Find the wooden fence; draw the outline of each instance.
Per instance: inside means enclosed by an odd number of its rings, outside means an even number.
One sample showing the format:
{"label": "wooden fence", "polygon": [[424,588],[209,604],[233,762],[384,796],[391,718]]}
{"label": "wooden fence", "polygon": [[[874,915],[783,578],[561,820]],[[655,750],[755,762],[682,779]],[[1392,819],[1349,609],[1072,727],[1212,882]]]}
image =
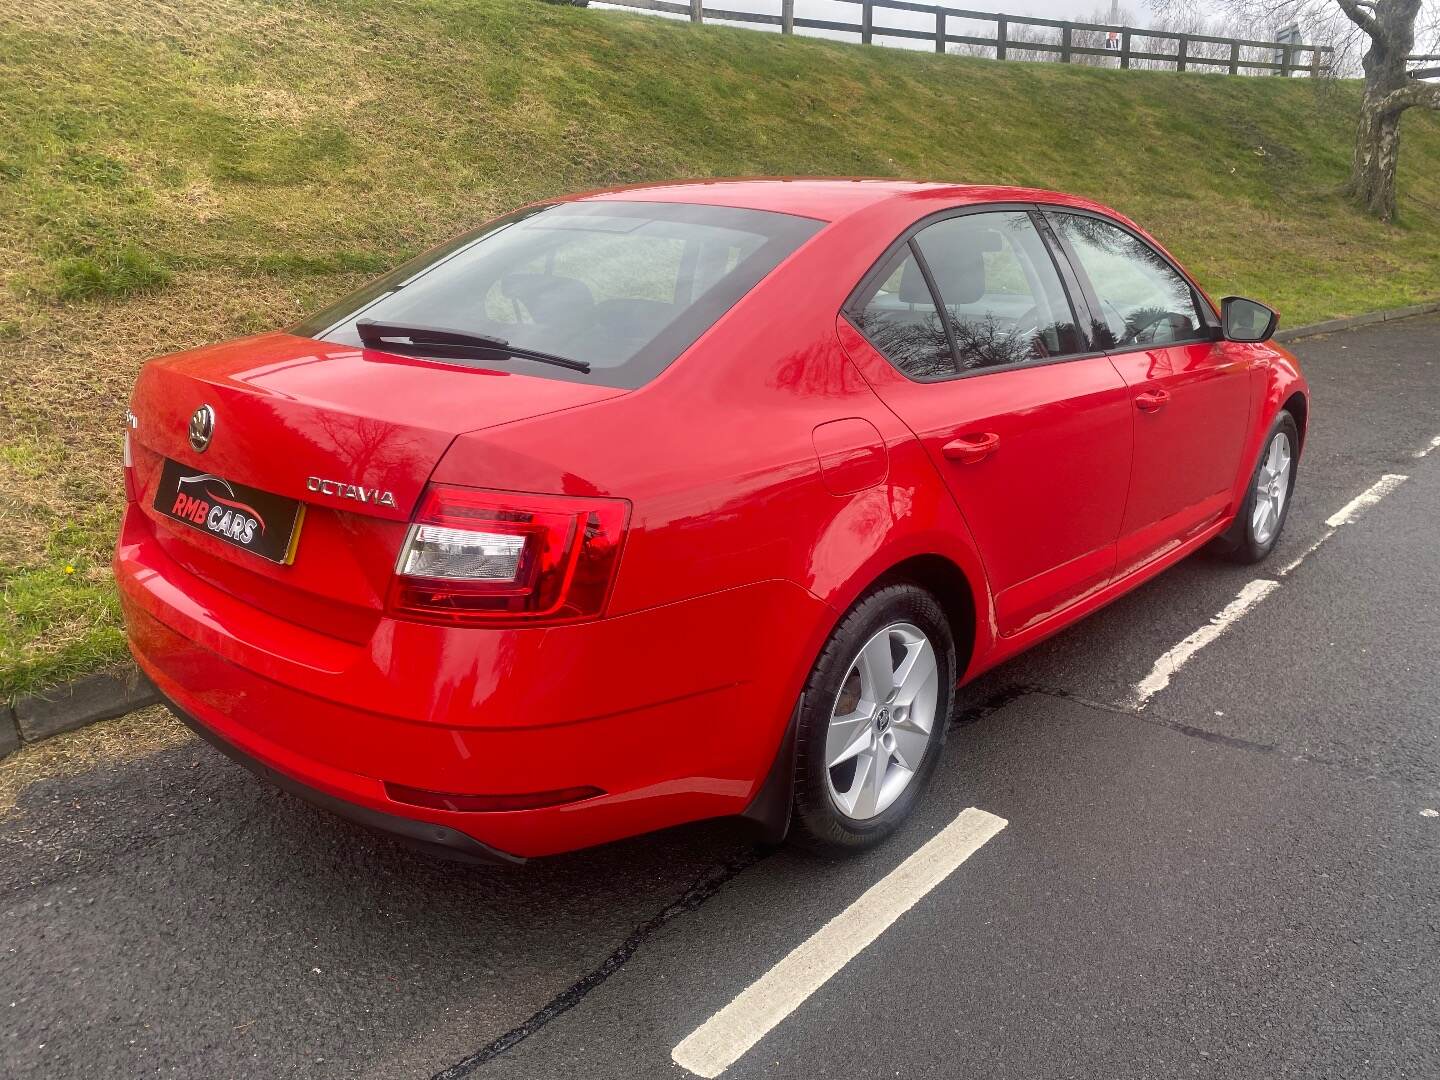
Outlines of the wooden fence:
{"label": "wooden fence", "polygon": [[[1032,52],[1055,54],[1059,62],[1070,63],[1080,56],[1116,58],[1120,68],[1129,68],[1136,60],[1172,64],[1180,71],[1206,66],[1223,68],[1233,75],[1243,70],[1262,70],[1285,76],[1301,71],[1317,77],[1328,69],[1332,47],[1230,38],[958,9],[907,0],[833,0],[861,8],[859,24],[795,16],[795,0],[774,0],[776,14],[706,7],[702,0],[598,0],[606,5],[670,13],[700,24],[705,19],[776,26],[786,35],[804,29],[857,33],[862,44],[871,44],[876,36],[932,41],[936,52],[944,53],[951,44],[993,48],[996,59],[1008,59],[1011,53]],[[886,10],[921,13],[934,17],[934,30],[878,24],[875,15]],[[953,19],[994,23],[994,37],[982,37],[948,32]],[[1059,42],[1014,39],[1011,35],[1014,26],[1031,26],[1060,30]],[[1116,35],[1118,48],[1105,48],[1075,43],[1076,31]],[[1242,58],[1241,48],[1262,49],[1281,56],[1277,62]],[[1192,53],[1192,45],[1213,44],[1228,48],[1228,56],[1205,56]],[[1135,48],[1136,38],[1147,44],[1153,40],[1177,42],[1174,52]]]}

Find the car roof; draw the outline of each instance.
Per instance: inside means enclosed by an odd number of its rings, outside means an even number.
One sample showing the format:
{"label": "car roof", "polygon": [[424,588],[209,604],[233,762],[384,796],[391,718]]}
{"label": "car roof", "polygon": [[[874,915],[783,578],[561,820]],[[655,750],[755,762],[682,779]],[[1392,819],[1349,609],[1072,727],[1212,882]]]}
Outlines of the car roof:
{"label": "car roof", "polygon": [[770,177],[748,178],[700,179],[624,187],[569,196],[568,201],[613,201],[686,203],[724,206],[784,213],[833,222],[883,202],[907,200],[917,203],[917,215],[947,206],[994,202],[1049,203],[1097,211],[1122,220],[1127,220],[1112,209],[1082,197],[1035,188],[989,185],[969,185],[877,178]]}

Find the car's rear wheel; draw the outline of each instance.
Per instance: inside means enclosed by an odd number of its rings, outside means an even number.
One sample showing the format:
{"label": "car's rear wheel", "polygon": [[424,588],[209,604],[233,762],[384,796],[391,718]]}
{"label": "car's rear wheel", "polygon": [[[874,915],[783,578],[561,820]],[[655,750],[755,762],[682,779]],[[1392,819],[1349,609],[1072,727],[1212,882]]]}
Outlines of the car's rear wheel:
{"label": "car's rear wheel", "polygon": [[835,629],[815,665],[801,701],[797,733],[796,783],[792,837],[805,846],[834,851],[862,849],[882,840],[910,813],[937,766],[953,707],[956,661],[953,637],[943,610],[931,594],[908,582],[881,587],[862,597]]}
{"label": "car's rear wheel", "polygon": [[1296,478],[1296,464],[1299,448],[1299,431],[1293,416],[1283,409],[1277,416],[1267,434],[1245,498],[1232,525],[1216,542],[1217,550],[1226,557],[1241,563],[1255,563],[1265,559],[1277,543],[1289,510]]}

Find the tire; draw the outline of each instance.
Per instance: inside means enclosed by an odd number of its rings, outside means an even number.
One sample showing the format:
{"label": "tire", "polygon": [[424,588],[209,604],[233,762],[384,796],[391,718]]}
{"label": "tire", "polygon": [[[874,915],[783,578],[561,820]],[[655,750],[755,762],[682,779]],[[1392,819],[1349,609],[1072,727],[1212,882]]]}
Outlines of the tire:
{"label": "tire", "polygon": [[[1217,539],[1214,546],[1217,553],[1234,562],[1251,564],[1263,561],[1274,548],[1282,532],[1290,507],[1296,480],[1299,446],[1299,431],[1293,416],[1283,409],[1277,415],[1262,443],[1260,454],[1239,510],[1230,528]],[[1284,455],[1284,475],[1276,476],[1275,467],[1278,454]],[[1278,497],[1279,508],[1266,515],[1262,510],[1267,506],[1273,507]]]}
{"label": "tire", "polygon": [[862,850],[883,841],[912,812],[938,764],[953,710],[956,663],[954,639],[944,611],[932,595],[912,583],[879,586],[858,600],[831,634],[808,679],[799,705],[791,840],[804,847],[830,854]]}

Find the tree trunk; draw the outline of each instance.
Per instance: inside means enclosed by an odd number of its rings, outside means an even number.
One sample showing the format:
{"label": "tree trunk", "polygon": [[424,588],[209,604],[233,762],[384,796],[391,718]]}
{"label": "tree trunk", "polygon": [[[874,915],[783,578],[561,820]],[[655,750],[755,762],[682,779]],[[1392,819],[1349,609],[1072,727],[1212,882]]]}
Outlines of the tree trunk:
{"label": "tree trunk", "polygon": [[1397,210],[1396,172],[1398,158],[1400,113],[1384,113],[1370,103],[1368,92],[1366,103],[1362,107],[1353,157],[1348,191],[1368,212],[1386,222],[1393,221]]}
{"label": "tree trunk", "polygon": [[1409,81],[1405,59],[1414,47],[1414,25],[1421,0],[1380,0],[1375,6],[1372,26],[1361,25],[1371,40],[1363,59],[1364,92],[1347,192],[1369,212],[1384,221],[1394,221],[1397,206],[1396,171],[1399,148],[1399,122],[1403,109],[1394,109],[1386,100],[1393,92],[1405,88]]}

